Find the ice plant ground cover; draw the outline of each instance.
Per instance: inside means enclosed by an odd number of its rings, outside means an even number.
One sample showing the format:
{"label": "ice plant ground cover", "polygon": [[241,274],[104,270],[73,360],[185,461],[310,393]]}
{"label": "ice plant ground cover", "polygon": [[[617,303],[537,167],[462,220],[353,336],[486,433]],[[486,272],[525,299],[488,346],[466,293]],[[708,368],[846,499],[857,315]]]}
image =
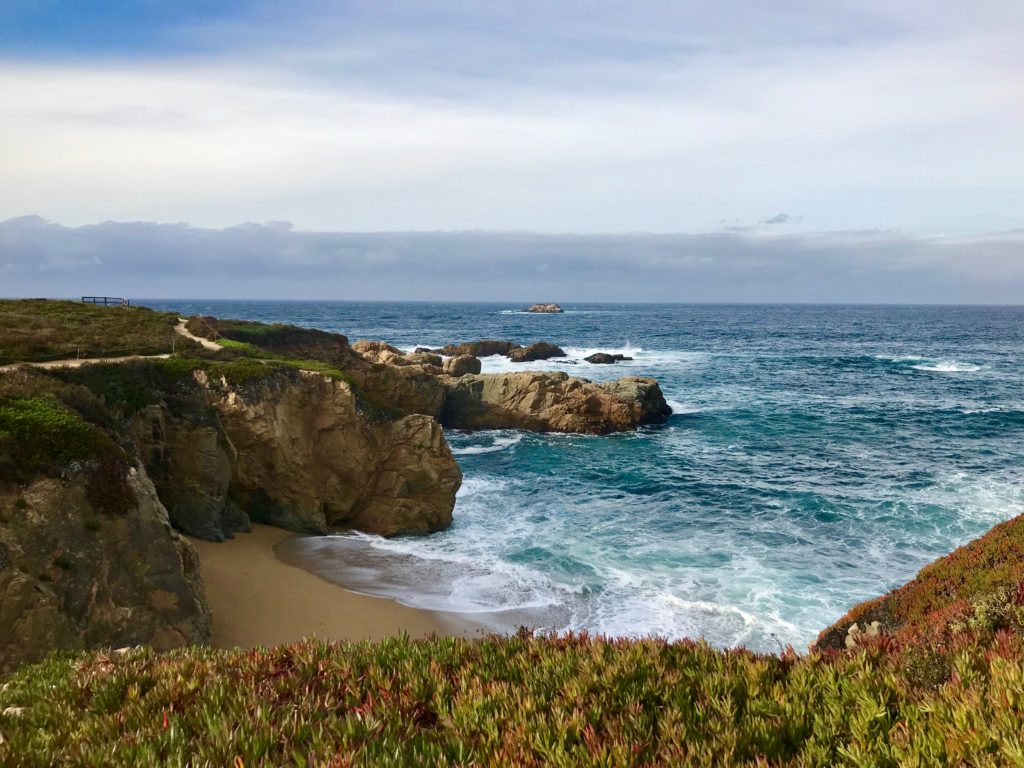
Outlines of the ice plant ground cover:
{"label": "ice plant ground cover", "polygon": [[1024,644],[1016,632],[962,633],[940,651],[880,643],[848,653],[761,655],[743,651],[719,651],[701,643],[601,639],[584,636],[538,638],[524,634],[478,640],[393,638],[375,643],[339,644],[311,641],[270,649],[220,651],[197,647],[160,655],[143,649],[57,657],[15,673],[0,692],[0,762],[10,766],[265,765],[553,765],[634,766],[657,765],[1024,765]]}

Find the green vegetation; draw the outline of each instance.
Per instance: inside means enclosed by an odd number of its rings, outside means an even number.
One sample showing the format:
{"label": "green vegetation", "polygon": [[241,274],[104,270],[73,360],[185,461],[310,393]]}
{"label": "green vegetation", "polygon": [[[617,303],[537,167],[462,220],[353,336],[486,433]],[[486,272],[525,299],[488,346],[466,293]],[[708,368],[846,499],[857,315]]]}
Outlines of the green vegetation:
{"label": "green vegetation", "polygon": [[[236,351],[248,358],[276,363],[299,370],[313,371],[350,384],[353,383],[351,377],[337,367],[321,360],[292,358],[274,353],[248,342],[237,341],[227,338],[222,338],[217,342],[227,349]],[[242,358],[237,358],[234,362],[239,362]]]}
{"label": "green vegetation", "polygon": [[948,642],[950,635],[966,627],[982,629],[988,624],[994,632],[1016,615],[1010,608],[1015,602],[1024,606],[1024,515],[996,526],[986,534],[923,568],[914,580],[882,597],[858,605],[818,638],[820,647],[842,648],[847,630],[852,622],[867,623],[879,621],[881,629],[899,643],[932,644]]}
{"label": "green vegetation", "polygon": [[172,314],[156,312],[146,308],[103,307],[69,301],[33,300],[0,300],[0,365],[24,361],[46,361],[66,358],[163,354],[179,348],[191,347],[195,345],[173,331],[178,319]]}
{"label": "green vegetation", "polygon": [[331,645],[312,641],[276,649],[226,652],[195,648],[159,655],[146,650],[57,658],[16,672],[0,695],[0,763],[13,766],[270,765],[687,766],[769,765],[832,766],[1021,765],[1024,761],[1024,649],[1018,636],[1002,635],[990,646],[967,644],[948,654],[948,677],[939,685],[923,686],[908,673],[905,652],[872,648],[849,654],[763,656],[741,651],[721,652],[702,644],[572,638],[534,638],[523,635],[474,641],[446,638],[423,641],[395,638],[373,643]]}
{"label": "green vegetation", "polygon": [[108,443],[102,434],[76,414],[53,399],[42,397],[0,399],[0,477],[21,477],[37,471],[49,471],[76,460],[85,461]]}

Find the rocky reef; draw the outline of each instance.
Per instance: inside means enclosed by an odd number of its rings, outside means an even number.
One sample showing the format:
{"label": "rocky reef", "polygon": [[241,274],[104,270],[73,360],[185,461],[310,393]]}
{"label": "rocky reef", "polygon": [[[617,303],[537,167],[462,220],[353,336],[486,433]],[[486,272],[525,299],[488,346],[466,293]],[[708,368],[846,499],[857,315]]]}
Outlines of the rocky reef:
{"label": "rocky reef", "polygon": [[564,310],[556,303],[539,303],[529,306],[526,311],[532,313],[563,313]]}

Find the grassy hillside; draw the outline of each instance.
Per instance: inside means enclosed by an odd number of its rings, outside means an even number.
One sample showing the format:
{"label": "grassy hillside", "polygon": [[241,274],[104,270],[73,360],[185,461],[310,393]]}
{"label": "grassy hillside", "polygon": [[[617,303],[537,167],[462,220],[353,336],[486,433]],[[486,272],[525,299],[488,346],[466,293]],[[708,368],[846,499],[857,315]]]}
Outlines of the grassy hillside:
{"label": "grassy hillside", "polygon": [[177,318],[171,313],[162,313],[140,307],[125,308],[96,306],[69,301],[35,300],[0,300],[0,364],[27,361],[31,362],[80,357],[164,354],[180,345],[184,339],[173,331]]}
{"label": "grassy hillside", "polygon": [[1024,632],[1024,516],[1019,516],[994,528],[986,534],[923,568],[914,580],[882,597],[860,604],[818,637],[817,646],[824,648],[844,648],[849,627],[856,621],[862,627],[877,620],[882,631],[895,642],[923,645],[948,643],[953,635],[968,630],[990,632],[1006,629]]}
{"label": "grassy hillside", "polygon": [[304,643],[267,650],[223,652],[196,648],[160,655],[144,650],[59,658],[17,672],[0,694],[0,763],[12,766],[271,765],[688,766],[770,765],[829,766],[1024,765],[1024,656],[1020,637],[1003,634],[986,646],[974,640],[947,654],[942,679],[923,673],[918,651],[876,647],[851,654],[760,656],[745,652],[720,652],[701,644],[519,636],[473,641],[447,638],[424,641],[396,638],[372,644]]}

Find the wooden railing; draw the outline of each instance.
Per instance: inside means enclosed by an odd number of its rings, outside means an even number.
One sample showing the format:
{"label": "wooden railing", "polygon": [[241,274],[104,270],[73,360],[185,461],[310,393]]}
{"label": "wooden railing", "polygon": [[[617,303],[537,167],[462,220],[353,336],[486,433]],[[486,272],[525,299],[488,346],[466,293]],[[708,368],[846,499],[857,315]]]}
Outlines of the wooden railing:
{"label": "wooden railing", "polygon": [[126,298],[116,297],[94,296],[82,296],[82,302],[97,305],[130,307],[130,300]]}

